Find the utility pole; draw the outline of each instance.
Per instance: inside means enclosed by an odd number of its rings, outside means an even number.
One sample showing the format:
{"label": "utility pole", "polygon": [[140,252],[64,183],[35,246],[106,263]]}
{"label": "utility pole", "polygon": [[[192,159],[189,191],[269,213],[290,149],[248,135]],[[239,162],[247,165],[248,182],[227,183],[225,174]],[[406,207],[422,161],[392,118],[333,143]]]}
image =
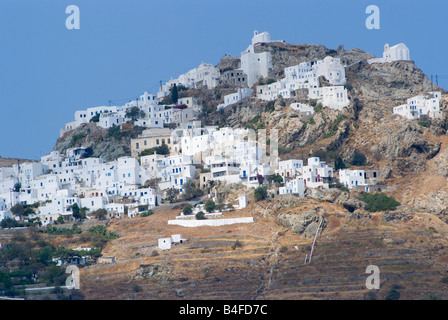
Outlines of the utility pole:
{"label": "utility pole", "polygon": [[320,227],[323,220],[323,218],[320,218],[319,224],[317,229],[316,232],[312,246],[309,259],[309,263],[311,263],[312,253],[313,255],[314,246],[316,241],[316,237],[317,238]]}

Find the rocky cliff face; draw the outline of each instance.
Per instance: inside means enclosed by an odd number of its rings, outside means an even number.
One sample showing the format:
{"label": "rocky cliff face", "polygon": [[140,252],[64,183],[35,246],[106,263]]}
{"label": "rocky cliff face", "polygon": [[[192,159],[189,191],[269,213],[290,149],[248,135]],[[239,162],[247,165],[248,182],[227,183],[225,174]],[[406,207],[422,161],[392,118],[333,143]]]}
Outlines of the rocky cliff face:
{"label": "rocky cliff face", "polygon": [[112,134],[112,131],[99,127],[94,123],[90,123],[82,125],[74,130],[66,133],[62,137],[58,139],[54,149],[61,152],[65,152],[69,148],[76,147],[93,148],[93,157],[101,157],[106,161],[111,161],[116,159],[121,156],[130,156],[131,139],[136,137],[141,134],[144,128],[140,127],[135,127],[129,123],[124,125],[121,130]]}

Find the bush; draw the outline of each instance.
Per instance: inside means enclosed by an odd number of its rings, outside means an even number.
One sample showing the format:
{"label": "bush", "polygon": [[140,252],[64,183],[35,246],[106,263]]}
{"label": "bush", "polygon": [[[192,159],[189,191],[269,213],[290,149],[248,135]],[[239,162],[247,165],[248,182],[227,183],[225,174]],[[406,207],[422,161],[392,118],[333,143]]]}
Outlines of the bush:
{"label": "bush", "polygon": [[368,194],[370,193],[364,193],[360,195],[360,200],[361,200],[367,204],[367,208],[366,209],[371,212],[383,211],[390,210],[394,211],[397,207],[401,205],[402,204],[395,199],[396,198],[390,197],[382,193]]}
{"label": "bush", "polygon": [[1,221],[0,226],[5,229],[8,228],[13,228],[22,226],[22,224],[18,222],[14,219],[10,218],[6,218]]}
{"label": "bush", "polygon": [[190,204],[186,205],[183,209],[183,214],[188,215],[192,214],[192,206],[193,205]]}
{"label": "bush", "polygon": [[91,117],[90,122],[97,123],[98,123],[100,118],[100,114],[99,113],[95,115],[96,116]]}
{"label": "bush", "polygon": [[238,239],[233,243],[231,248],[234,250],[237,248],[242,248],[243,246],[243,245]]}
{"label": "bush", "polygon": [[195,216],[197,220],[202,220],[206,219],[205,214],[203,211],[199,211],[201,212],[198,212]]}
{"label": "bush", "polygon": [[205,204],[204,209],[209,213],[210,213],[214,211],[216,207],[216,205],[214,201],[210,199],[211,200],[208,200]]}
{"label": "bush", "polygon": [[275,101],[269,101],[265,106],[265,112],[273,112],[275,109]]}
{"label": "bush", "polygon": [[428,128],[431,126],[431,120],[429,119],[421,119],[419,120],[418,121],[418,125]]}
{"label": "bush", "polygon": [[261,187],[257,187],[254,191],[254,196],[256,201],[260,201],[266,199],[267,195],[267,188],[263,186],[259,186]]}
{"label": "bush", "polygon": [[355,150],[353,157],[351,161],[351,164],[357,166],[362,166],[366,164],[366,158],[364,154],[357,150]]}
{"label": "bush", "polygon": [[122,136],[121,131],[119,126],[114,125],[108,129],[108,136],[109,138],[113,138],[117,140],[120,140]]}
{"label": "bush", "polygon": [[164,144],[160,145],[162,146],[147,149],[143,150],[139,155],[141,158],[141,156],[152,155],[155,153],[162,155],[166,155],[170,153],[168,145]]}
{"label": "bush", "polygon": [[316,113],[317,113],[321,111],[322,111],[323,107],[322,103],[320,102],[319,102],[313,107],[315,112]]}
{"label": "bush", "polygon": [[149,216],[153,214],[153,211],[152,210],[148,210],[146,211],[142,213],[141,212],[141,217],[145,217]]}
{"label": "bush", "polygon": [[400,292],[399,291],[395,289],[391,289],[388,293],[385,299],[386,300],[399,300],[400,296]]}

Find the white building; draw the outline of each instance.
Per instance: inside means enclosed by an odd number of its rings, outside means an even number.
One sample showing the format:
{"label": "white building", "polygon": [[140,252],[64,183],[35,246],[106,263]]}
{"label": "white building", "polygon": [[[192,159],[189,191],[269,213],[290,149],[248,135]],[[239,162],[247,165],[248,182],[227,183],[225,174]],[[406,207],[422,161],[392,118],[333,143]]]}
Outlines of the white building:
{"label": "white building", "polygon": [[350,104],[347,93],[347,89],[342,86],[333,86],[329,87],[320,87],[322,105],[331,109],[337,110],[341,110]]}
{"label": "white building", "polygon": [[292,109],[298,111],[303,114],[307,116],[312,116],[315,112],[314,108],[311,106],[307,104],[299,103],[291,103],[290,106]]}
{"label": "white building", "polygon": [[287,182],[285,186],[279,188],[279,194],[296,194],[301,197],[304,197],[305,187],[304,177],[296,177],[295,178]]}
{"label": "white building", "polygon": [[252,87],[260,78],[264,78],[268,77],[269,70],[273,68],[272,62],[272,58],[270,52],[265,52],[255,53],[255,44],[259,43],[280,42],[278,41],[272,41],[270,38],[270,34],[267,32],[258,33],[258,31],[254,31],[254,35],[251,43],[246,50],[241,53],[241,69],[247,76],[247,83],[248,87]]}
{"label": "white building", "polygon": [[303,160],[294,159],[290,159],[290,160],[279,161],[278,164],[279,168],[274,173],[282,177],[285,182],[286,178],[292,178],[297,176],[301,176],[303,172]]}
{"label": "white building", "polygon": [[339,179],[340,183],[344,185],[350,189],[357,186],[365,186],[367,185],[365,181],[365,174],[364,170],[351,170],[345,169],[343,170],[339,170]]}
{"label": "white building", "polygon": [[230,105],[238,102],[249,96],[253,93],[253,90],[249,88],[239,88],[236,93],[231,94],[227,95],[224,96],[224,103],[218,105],[217,109],[219,110],[224,108]]}
{"label": "white building", "polygon": [[408,119],[417,119],[423,116],[427,116],[431,118],[441,118],[440,106],[441,92],[430,92],[425,96],[417,96],[407,99],[407,103],[393,108],[393,113],[407,118]]}
{"label": "white building", "polygon": [[[346,82],[345,69],[342,65],[339,58],[335,58],[328,56],[322,60],[310,62],[304,62],[298,65],[288,67],[284,69],[285,78],[272,83],[257,86],[257,98],[268,101],[277,99],[280,96],[284,98],[292,98],[295,94],[295,90],[304,89],[308,89],[308,99],[323,99],[326,105],[334,109],[340,109],[344,106],[348,105],[347,92],[343,86]],[[319,77],[323,76],[332,86],[326,89],[320,88],[320,84]],[[334,97],[328,93],[335,90]],[[325,94],[329,97],[324,98]]]}
{"label": "white building", "polygon": [[369,64],[376,63],[386,63],[396,61],[410,61],[410,53],[409,49],[404,43],[400,43],[394,46],[390,47],[388,43],[386,43],[384,47],[383,56],[382,58],[377,58],[369,59],[368,62]]}
{"label": "white building", "polygon": [[313,157],[308,159],[307,165],[303,167],[303,175],[305,186],[309,188],[316,188],[320,186],[327,188],[330,181],[333,177],[333,168],[329,166],[326,162],[321,162],[318,157]]}
{"label": "white building", "polygon": [[179,75],[177,79],[172,79],[168,81],[165,85],[162,85],[157,95],[157,99],[161,99],[169,94],[171,89],[174,85],[178,86],[181,85],[188,88],[193,88],[206,87],[209,89],[215,88],[219,84],[220,74],[219,69],[212,65],[203,62],[196,68],[194,68],[183,74]]}

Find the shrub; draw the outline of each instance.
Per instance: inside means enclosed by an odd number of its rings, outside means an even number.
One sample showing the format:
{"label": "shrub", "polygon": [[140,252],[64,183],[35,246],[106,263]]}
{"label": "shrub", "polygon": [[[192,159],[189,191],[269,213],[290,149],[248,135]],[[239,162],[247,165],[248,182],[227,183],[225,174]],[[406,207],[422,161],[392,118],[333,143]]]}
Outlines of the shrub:
{"label": "shrub", "polygon": [[256,201],[260,201],[266,199],[267,195],[267,188],[264,186],[259,186],[261,187],[257,187],[254,191],[254,196]]}
{"label": "shrub", "polygon": [[149,216],[153,214],[153,211],[152,210],[148,210],[146,211],[142,213],[141,212],[141,217],[145,217]]}
{"label": "shrub", "polygon": [[274,182],[272,183],[282,183],[283,181],[283,180],[282,176],[275,174],[271,174],[273,175],[269,175],[266,177],[268,182],[270,183]]}
{"label": "shrub", "polygon": [[208,200],[205,204],[204,209],[209,213],[210,213],[214,211],[216,207],[216,205],[214,201],[210,199],[211,200]]}
{"label": "shrub", "polygon": [[117,140],[120,140],[122,136],[121,131],[119,126],[114,125],[108,129],[108,136],[109,138],[113,138]]}
{"label": "shrub", "polygon": [[337,156],[337,157],[334,162],[335,167],[335,171],[340,170],[338,169],[343,169],[347,168],[347,167],[343,160],[340,156]]}
{"label": "shrub", "polygon": [[400,292],[399,291],[395,289],[391,289],[388,293],[385,299],[386,300],[399,300],[400,296]]}
{"label": "shrub", "polygon": [[93,216],[97,219],[99,220],[103,220],[106,219],[107,215],[108,214],[106,209],[98,209],[94,211],[90,214]]}
{"label": "shrub", "polygon": [[269,101],[265,106],[265,112],[271,112],[275,110],[275,101]]}
{"label": "shrub", "polygon": [[203,211],[199,211],[201,212],[198,212],[195,216],[197,220],[201,220],[206,219],[205,214]]}
{"label": "shrub", "polygon": [[95,115],[96,116],[91,117],[90,122],[97,123],[99,122],[100,115],[99,113]]}
{"label": "shrub", "polygon": [[243,246],[243,245],[238,239],[232,244],[231,248],[234,250],[237,248],[242,248]]}
{"label": "shrub", "polygon": [[183,209],[183,214],[188,215],[190,215],[192,212],[192,206],[193,205],[190,204],[186,205]]}
{"label": "shrub", "polygon": [[351,164],[357,166],[362,166],[366,164],[366,158],[364,154],[357,150],[354,151],[353,157],[351,161]]}
{"label": "shrub", "polygon": [[315,112],[316,113],[317,113],[321,111],[322,111],[323,107],[322,103],[320,102],[319,102],[313,107]]}
{"label": "shrub", "polygon": [[394,211],[397,207],[401,205],[395,198],[391,197],[388,196],[382,193],[368,194],[370,193],[365,193],[361,194],[360,199],[361,200],[367,204],[367,208],[366,209],[371,212],[383,211],[390,210]]}
{"label": "shrub", "polygon": [[429,119],[421,119],[419,120],[418,121],[418,125],[428,128],[431,126],[431,120]]}

